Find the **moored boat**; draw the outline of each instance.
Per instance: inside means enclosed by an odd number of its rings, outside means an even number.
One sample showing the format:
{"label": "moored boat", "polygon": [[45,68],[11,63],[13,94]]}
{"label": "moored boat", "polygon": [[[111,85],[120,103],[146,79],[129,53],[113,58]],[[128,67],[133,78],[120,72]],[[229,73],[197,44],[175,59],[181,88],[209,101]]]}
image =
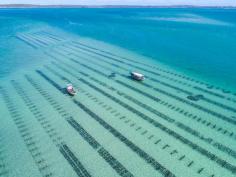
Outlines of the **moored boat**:
{"label": "moored boat", "polygon": [[68,84],[66,88],[67,92],[72,96],[76,95],[76,92],[73,87],[72,84]]}
{"label": "moored boat", "polygon": [[144,80],[144,75],[136,72],[130,72],[131,76],[132,79],[140,81]]}

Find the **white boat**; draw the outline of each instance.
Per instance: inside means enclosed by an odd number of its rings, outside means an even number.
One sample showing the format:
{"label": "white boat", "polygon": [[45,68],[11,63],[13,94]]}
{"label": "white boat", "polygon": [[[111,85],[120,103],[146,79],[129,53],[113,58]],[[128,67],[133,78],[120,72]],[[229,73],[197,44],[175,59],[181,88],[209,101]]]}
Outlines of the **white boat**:
{"label": "white boat", "polygon": [[134,78],[132,79],[140,81],[144,80],[144,75],[136,72],[130,72],[131,76],[131,78]]}
{"label": "white boat", "polygon": [[76,92],[73,87],[72,84],[68,84],[66,88],[67,92],[72,96],[76,95]]}

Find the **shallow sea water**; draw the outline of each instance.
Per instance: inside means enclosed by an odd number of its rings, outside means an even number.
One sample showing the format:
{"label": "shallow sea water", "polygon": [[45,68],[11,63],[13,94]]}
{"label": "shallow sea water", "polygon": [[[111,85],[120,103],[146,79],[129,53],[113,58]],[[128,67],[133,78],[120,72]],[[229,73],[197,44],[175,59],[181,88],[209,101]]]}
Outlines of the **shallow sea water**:
{"label": "shallow sea water", "polygon": [[[17,31],[1,37],[9,47],[4,46],[1,40],[2,53],[4,64],[1,69],[0,102],[1,123],[0,128],[0,176],[6,177],[33,176],[55,177],[76,176],[140,176],[215,177],[234,177],[236,173],[236,134],[235,130],[236,120],[236,97],[232,91],[228,93],[228,88],[215,86],[206,79],[197,77],[164,63],[112,44],[66,31],[43,22],[39,22],[31,26],[22,27]],[[142,82],[137,82],[129,79],[129,72],[134,70],[143,73],[147,78]],[[68,83],[72,83],[77,90],[78,94],[72,97],[65,93],[65,88]],[[203,95],[197,102],[186,98],[191,95]],[[116,73],[114,78],[110,76],[112,72]],[[195,17],[199,23],[199,16]],[[209,18],[205,21],[209,23]]]}

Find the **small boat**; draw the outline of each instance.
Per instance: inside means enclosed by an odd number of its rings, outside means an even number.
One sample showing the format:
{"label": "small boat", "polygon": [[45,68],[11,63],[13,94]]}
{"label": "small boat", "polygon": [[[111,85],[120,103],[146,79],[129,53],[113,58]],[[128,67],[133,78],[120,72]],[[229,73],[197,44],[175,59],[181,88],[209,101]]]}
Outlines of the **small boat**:
{"label": "small boat", "polygon": [[141,74],[136,72],[130,72],[131,76],[132,79],[140,81],[144,80],[144,75]]}
{"label": "small boat", "polygon": [[76,95],[76,92],[73,87],[72,84],[68,84],[66,88],[67,92],[72,96]]}
{"label": "small boat", "polygon": [[204,96],[202,95],[191,95],[187,96],[188,99],[194,101],[198,101],[204,98]]}
{"label": "small boat", "polygon": [[188,98],[188,99],[192,101],[198,101],[199,99],[193,95],[190,95],[186,97]]}
{"label": "small boat", "polygon": [[117,73],[113,72],[107,77],[112,78],[113,78],[117,75],[115,74]]}

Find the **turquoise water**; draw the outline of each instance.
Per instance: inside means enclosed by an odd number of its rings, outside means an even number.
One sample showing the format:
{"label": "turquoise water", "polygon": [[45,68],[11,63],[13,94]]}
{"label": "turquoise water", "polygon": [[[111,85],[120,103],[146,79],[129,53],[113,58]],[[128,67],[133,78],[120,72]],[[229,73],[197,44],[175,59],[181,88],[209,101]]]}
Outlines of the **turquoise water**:
{"label": "turquoise water", "polygon": [[[35,27],[42,22],[76,34],[100,40],[123,47],[175,67],[194,76],[199,77],[215,84],[235,88],[235,77],[236,65],[234,61],[236,54],[236,27],[235,23],[236,13],[236,9],[78,9],[30,9],[16,10],[1,10],[1,20],[4,25],[1,25],[1,36],[14,35],[17,31],[24,30],[33,26]],[[9,49],[8,46],[5,50]]]}
{"label": "turquoise water", "polygon": [[[236,97],[235,93],[236,51],[236,28],[235,24],[236,10],[232,9],[0,9],[0,119],[0,176],[6,177],[33,176],[62,176],[95,176],[102,177],[119,176],[214,177],[234,177],[236,173],[236,134],[235,130],[236,120]],[[143,82],[135,82],[129,78],[129,72],[134,70],[143,73],[146,78]],[[78,92],[73,98],[66,94],[65,89],[67,83],[72,83]],[[117,73],[113,77],[110,73]]]}

